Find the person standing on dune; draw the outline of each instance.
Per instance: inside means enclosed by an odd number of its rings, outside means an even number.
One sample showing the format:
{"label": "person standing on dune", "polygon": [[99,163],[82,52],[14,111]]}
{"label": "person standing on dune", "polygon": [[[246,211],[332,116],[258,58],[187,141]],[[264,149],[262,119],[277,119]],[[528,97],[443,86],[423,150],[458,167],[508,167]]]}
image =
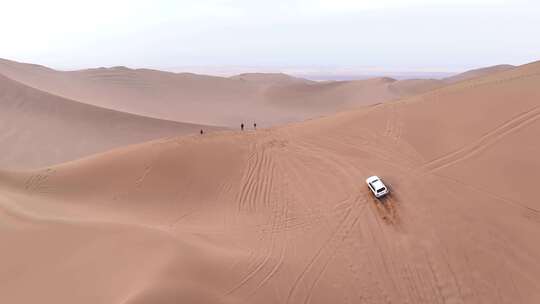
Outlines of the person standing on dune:
{"label": "person standing on dune", "polygon": [[245,124],[241,123],[241,128],[242,132],[244,129],[244,125]]}
{"label": "person standing on dune", "polygon": [[255,123],[252,125],[254,126],[254,130],[258,129],[257,128],[257,124]]}
{"label": "person standing on dune", "polygon": [[205,134],[204,133],[203,129],[201,129],[200,132],[201,135]]}

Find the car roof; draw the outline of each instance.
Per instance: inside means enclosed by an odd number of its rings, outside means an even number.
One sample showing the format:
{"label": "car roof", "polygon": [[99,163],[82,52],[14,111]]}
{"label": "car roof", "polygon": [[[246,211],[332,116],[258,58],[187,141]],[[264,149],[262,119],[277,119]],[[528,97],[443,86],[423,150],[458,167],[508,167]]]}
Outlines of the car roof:
{"label": "car roof", "polygon": [[374,181],[375,180],[379,180],[381,179],[377,176],[371,176],[365,180],[370,183]]}
{"label": "car roof", "polygon": [[385,187],[385,186],[380,180],[376,180],[378,181],[372,183],[373,187],[377,190]]}

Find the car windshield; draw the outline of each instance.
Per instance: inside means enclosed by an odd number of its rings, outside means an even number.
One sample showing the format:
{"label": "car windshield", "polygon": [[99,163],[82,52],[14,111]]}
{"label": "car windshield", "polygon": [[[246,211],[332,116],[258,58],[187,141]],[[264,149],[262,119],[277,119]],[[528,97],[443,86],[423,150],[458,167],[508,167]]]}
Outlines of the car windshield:
{"label": "car windshield", "polygon": [[376,179],[370,182],[372,183],[373,184],[379,181],[380,180]]}
{"label": "car windshield", "polygon": [[384,191],[387,189],[384,187],[381,188],[376,191],[379,193]]}

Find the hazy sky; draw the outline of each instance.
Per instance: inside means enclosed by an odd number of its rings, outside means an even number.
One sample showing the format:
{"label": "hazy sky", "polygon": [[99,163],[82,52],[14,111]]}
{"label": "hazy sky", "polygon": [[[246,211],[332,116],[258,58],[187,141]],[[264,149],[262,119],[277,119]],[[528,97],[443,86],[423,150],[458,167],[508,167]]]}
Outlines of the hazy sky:
{"label": "hazy sky", "polygon": [[169,68],[183,66],[307,66],[372,67],[401,70],[452,70],[503,63],[519,64],[540,59],[540,0],[443,0],[439,1],[417,0],[282,0],[266,1],[246,0],[142,1],[134,0],[126,1],[19,0],[0,2],[0,57],[68,69],[86,67],[124,65],[135,67]]}

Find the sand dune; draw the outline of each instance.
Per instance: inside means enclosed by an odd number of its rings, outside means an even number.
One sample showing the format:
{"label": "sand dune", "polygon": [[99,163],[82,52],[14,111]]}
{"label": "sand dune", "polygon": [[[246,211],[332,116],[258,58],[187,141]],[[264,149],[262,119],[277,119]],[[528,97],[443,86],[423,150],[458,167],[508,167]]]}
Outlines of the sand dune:
{"label": "sand dune", "polygon": [[[188,136],[165,139],[117,149],[110,152],[32,172],[0,172],[0,209],[4,271],[0,272],[0,280],[7,283],[0,294],[2,303],[315,303],[536,303],[540,301],[540,244],[535,240],[540,230],[540,206],[534,187],[540,176],[538,135],[540,131],[540,62],[483,77],[465,81],[393,103],[380,104],[319,119],[255,132],[218,132],[204,136]],[[374,200],[363,182],[371,174],[380,175],[390,186],[392,194],[380,202]],[[336,92],[358,84],[327,84]],[[389,79],[377,79],[376,83],[395,83]]]}
{"label": "sand dune", "polygon": [[[25,64],[6,60],[0,60],[0,73],[24,84],[66,98],[102,107],[149,117],[184,122],[226,126],[237,128],[241,122],[251,124],[254,120],[261,126],[270,126],[291,122],[296,122],[362,106],[396,99],[428,91],[437,87],[432,80],[397,81],[390,78],[380,78],[351,81],[316,82],[281,74],[248,73],[226,78],[183,73],[179,74],[145,69],[131,69],[124,67],[102,68],[66,72],[53,70],[42,66]],[[446,82],[438,81],[439,86],[444,86]]]}
{"label": "sand dune", "polygon": [[446,85],[445,80],[432,79],[407,79],[405,80],[401,80],[390,84],[389,89],[397,95],[400,96],[410,96],[419,94],[434,90],[442,87]]}
{"label": "sand dune", "polygon": [[100,153],[118,147],[163,137],[180,135],[198,132],[201,128],[210,131],[218,128],[155,119],[133,115],[88,105],[49,94],[16,82],[0,75],[0,143],[2,150],[0,157],[0,168],[19,169],[37,168],[76,159],[95,153]]}
{"label": "sand dune", "polygon": [[498,65],[482,68],[472,70],[443,79],[447,83],[454,83],[462,81],[469,80],[486,76],[493,74],[510,70],[516,67],[512,65],[502,64],[503,65]]}
{"label": "sand dune", "polygon": [[457,74],[453,76],[441,79],[407,79],[394,82],[390,85],[390,89],[398,96],[403,96],[403,97],[415,95],[427,92],[453,84],[460,82],[488,76],[503,72],[515,68],[515,66],[509,65],[497,65],[488,67],[472,70]]}

